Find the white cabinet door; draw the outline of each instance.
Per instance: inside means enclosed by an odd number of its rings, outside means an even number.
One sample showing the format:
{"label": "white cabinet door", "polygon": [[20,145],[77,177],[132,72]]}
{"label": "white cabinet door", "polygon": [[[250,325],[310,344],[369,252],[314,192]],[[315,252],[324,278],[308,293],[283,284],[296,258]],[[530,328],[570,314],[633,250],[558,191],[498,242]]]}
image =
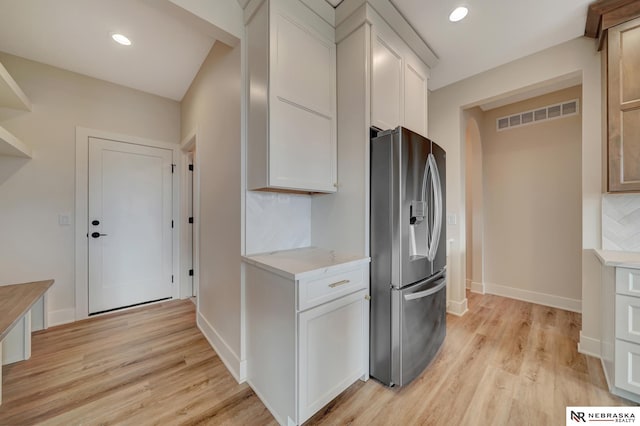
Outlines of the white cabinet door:
{"label": "white cabinet door", "polygon": [[412,58],[412,55],[407,55],[404,67],[404,126],[413,131],[425,136],[427,135],[427,99],[428,93],[427,88],[428,68],[417,58]]}
{"label": "white cabinet door", "polygon": [[335,192],[337,183],[336,86],[336,47],[334,41],[314,29],[310,20],[321,19],[302,15],[301,11],[294,10],[290,2],[274,2],[271,15],[270,36],[270,121],[269,174],[270,186],[308,191]]}
{"label": "white cabinet door", "polygon": [[299,367],[299,424],[301,424],[355,381],[366,374],[366,364],[365,359],[368,353],[368,302],[365,298],[368,291],[363,290],[299,314]]}
{"label": "white cabinet door", "polygon": [[403,91],[403,63],[400,48],[393,43],[390,38],[378,31],[372,31],[372,67],[371,100],[371,124],[383,130],[395,128],[403,123],[403,106],[404,100]]}
{"label": "white cabinet door", "polygon": [[616,320],[616,338],[621,339],[640,344],[640,298],[617,294],[616,297]]}
{"label": "white cabinet door", "polygon": [[615,347],[615,386],[635,394],[640,394],[640,345],[626,342],[621,340],[616,340]]}

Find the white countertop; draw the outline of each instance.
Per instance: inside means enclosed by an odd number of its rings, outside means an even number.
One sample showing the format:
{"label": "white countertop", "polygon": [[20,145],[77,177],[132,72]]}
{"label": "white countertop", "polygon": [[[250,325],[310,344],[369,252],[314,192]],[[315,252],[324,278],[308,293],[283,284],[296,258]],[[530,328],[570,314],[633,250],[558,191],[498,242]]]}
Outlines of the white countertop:
{"label": "white countertop", "polygon": [[368,263],[371,258],[338,252],[332,250],[313,247],[304,248],[259,254],[247,256],[242,256],[244,261],[275,273],[284,277],[296,280],[314,275],[319,272],[323,272],[328,268],[343,266],[353,266],[360,263]]}
{"label": "white countertop", "polygon": [[635,268],[640,268],[640,252],[632,252],[618,251],[594,249],[595,254],[604,265],[609,266],[617,266]]}

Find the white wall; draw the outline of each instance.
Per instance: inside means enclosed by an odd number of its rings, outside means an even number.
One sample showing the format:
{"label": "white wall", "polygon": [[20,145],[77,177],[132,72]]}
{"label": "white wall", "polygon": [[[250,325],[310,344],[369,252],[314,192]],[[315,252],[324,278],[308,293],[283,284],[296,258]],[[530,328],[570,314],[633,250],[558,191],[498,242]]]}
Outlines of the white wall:
{"label": "white wall", "polygon": [[[475,106],[483,102],[515,94],[526,88],[541,86],[571,74],[578,73],[582,76],[583,91],[582,150],[582,238],[583,245],[582,280],[582,336],[597,342],[599,338],[599,275],[592,273],[598,262],[588,249],[600,247],[602,146],[601,87],[600,53],[595,51],[593,40],[581,37],[512,62],[432,92],[429,104],[429,121],[430,137],[447,149],[447,212],[463,218],[465,208],[464,173],[465,155],[463,109]],[[456,225],[448,227],[447,235],[455,240],[451,247],[449,268],[450,274],[450,294],[451,302],[461,306],[466,305],[464,275],[465,259],[465,220],[458,220]]]}
{"label": "white wall", "polygon": [[[50,325],[74,320],[75,314],[74,247],[75,127],[80,126],[174,143],[179,142],[180,120],[179,104],[174,101],[2,53],[0,60],[33,103],[33,112],[0,110],[0,124],[21,139],[33,149],[34,157],[30,160],[0,156],[0,285],[53,278],[56,282],[49,292],[49,317]],[[71,225],[58,226],[58,214],[65,214],[71,216]]]}
{"label": "white wall", "polygon": [[200,228],[198,310],[198,324],[234,376],[239,380],[241,366],[241,240],[242,236],[241,133],[241,46],[232,48],[216,41],[182,101],[181,107],[182,137],[186,138],[197,128],[196,155],[200,186],[200,212],[194,212]]}
{"label": "white wall", "polygon": [[[213,29],[215,32],[211,35],[216,35],[218,39],[224,42],[235,46],[238,40],[242,39],[244,31],[243,16],[243,11],[237,0],[168,0],[169,2],[214,25]],[[234,37],[236,42],[234,43]]]}
{"label": "white wall", "polygon": [[580,114],[497,131],[495,122],[499,118],[580,98],[582,87],[576,86],[484,112],[482,139],[484,192],[484,253],[485,265],[484,284],[487,292],[517,298],[570,310],[579,310],[582,290],[581,275],[582,242],[581,203],[581,126],[582,118]]}

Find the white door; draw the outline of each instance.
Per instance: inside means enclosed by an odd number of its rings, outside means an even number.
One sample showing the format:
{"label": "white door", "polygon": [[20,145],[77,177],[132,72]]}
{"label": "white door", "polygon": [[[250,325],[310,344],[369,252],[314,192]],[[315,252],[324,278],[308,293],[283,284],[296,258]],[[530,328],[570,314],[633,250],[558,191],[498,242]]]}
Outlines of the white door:
{"label": "white door", "polygon": [[95,138],[89,138],[89,216],[88,220],[89,270],[89,313],[96,313],[171,297],[172,273],[172,150],[162,149]]}

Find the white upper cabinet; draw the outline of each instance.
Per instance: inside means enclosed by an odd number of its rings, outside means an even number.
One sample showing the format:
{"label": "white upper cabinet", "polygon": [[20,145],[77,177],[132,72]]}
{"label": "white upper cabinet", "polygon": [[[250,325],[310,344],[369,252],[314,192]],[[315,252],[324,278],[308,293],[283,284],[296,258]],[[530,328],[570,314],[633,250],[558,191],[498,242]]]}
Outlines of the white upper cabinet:
{"label": "white upper cabinet", "polygon": [[382,21],[372,24],[371,40],[372,50],[371,124],[382,129],[390,129],[401,125],[426,136],[427,132],[427,81],[429,73],[429,69],[406,44],[406,43]]}
{"label": "white upper cabinet", "polygon": [[334,29],[301,2],[288,0],[266,0],[256,10],[247,25],[249,90],[247,173],[249,190],[269,189],[311,192],[336,192],[337,182],[336,86],[336,50]]}
{"label": "white upper cabinet", "polygon": [[395,47],[380,33],[372,31],[372,82],[371,103],[372,125],[382,129],[396,128],[402,122],[403,98],[404,92],[402,87],[403,77],[402,55],[399,48]]}
{"label": "white upper cabinet", "polygon": [[428,112],[427,105],[428,89],[427,85],[428,69],[424,63],[417,58],[412,58],[413,54],[405,56],[404,73],[404,126],[422,135],[427,136],[427,130]]}

